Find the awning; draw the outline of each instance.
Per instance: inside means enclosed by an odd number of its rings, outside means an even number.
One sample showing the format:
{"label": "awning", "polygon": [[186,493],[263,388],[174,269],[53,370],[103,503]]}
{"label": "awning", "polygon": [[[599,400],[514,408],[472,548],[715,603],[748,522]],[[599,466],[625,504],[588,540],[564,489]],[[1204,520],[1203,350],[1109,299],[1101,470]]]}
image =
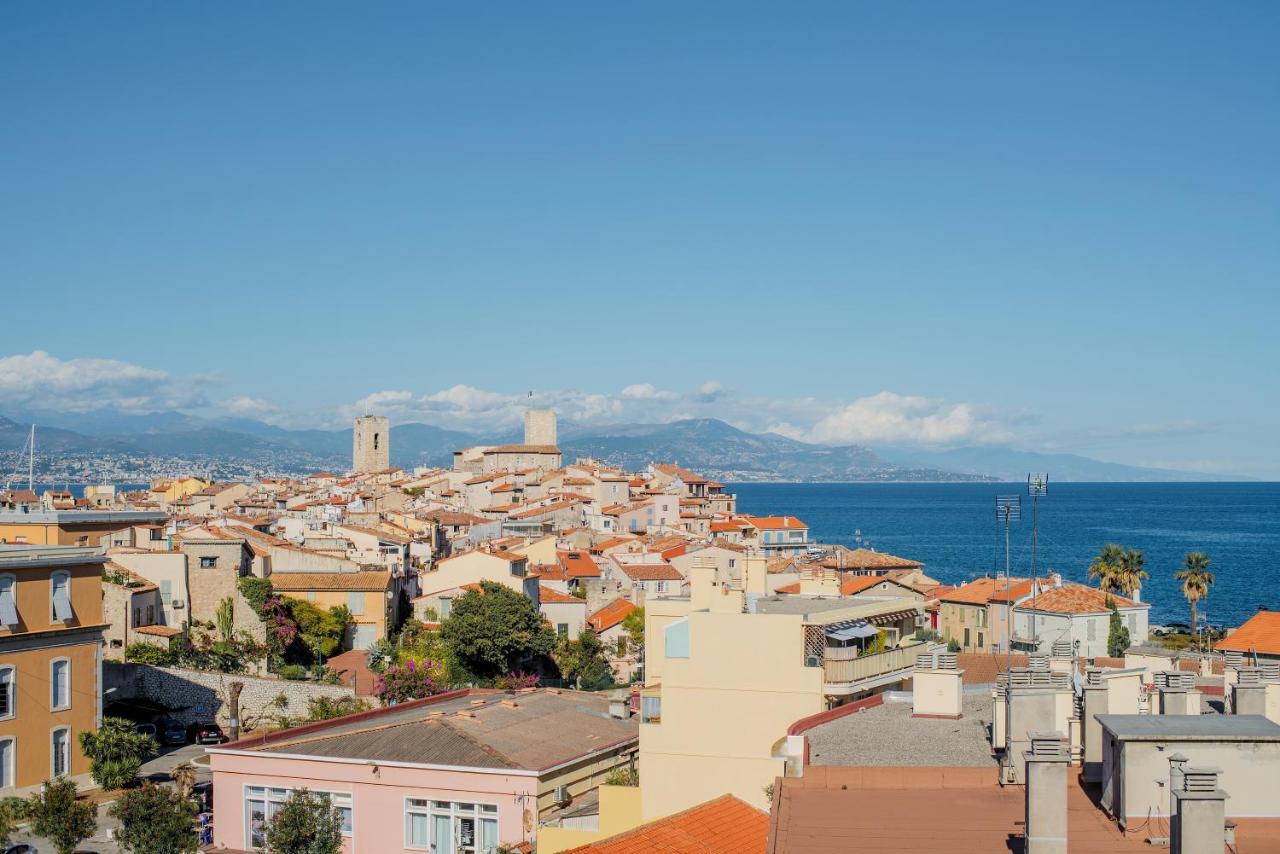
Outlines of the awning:
{"label": "awning", "polygon": [[846,623],[834,624],[825,628],[824,633],[828,638],[836,640],[845,640],[875,637],[879,634],[878,629],[862,620],[852,624]]}
{"label": "awning", "polygon": [[884,626],[895,624],[909,618],[914,619],[918,614],[917,609],[905,609],[889,613],[871,616],[867,618],[873,625]]}

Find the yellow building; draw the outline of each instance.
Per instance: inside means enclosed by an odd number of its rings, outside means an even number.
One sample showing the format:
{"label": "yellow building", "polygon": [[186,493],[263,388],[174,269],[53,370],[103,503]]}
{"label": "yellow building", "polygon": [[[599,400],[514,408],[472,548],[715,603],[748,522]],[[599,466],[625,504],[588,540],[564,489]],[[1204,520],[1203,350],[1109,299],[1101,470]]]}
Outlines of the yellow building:
{"label": "yellow building", "polygon": [[0,544],[39,545],[99,546],[107,535],[135,526],[163,523],[167,517],[163,512],[141,511],[104,511],[86,510],[25,512],[18,510],[2,510],[0,514]]}
{"label": "yellow building", "polygon": [[691,569],[689,598],[656,598],[646,601],[645,687],[641,697],[640,762],[643,819],[648,821],[729,793],[764,810],[769,804],[764,789],[797,759],[786,731],[798,720],[909,678],[918,652],[927,647],[913,640],[922,602],[896,598],[871,601],[818,597],[765,595],[765,560],[748,560],[743,583],[720,584],[713,566],[696,565]]}
{"label": "yellow building", "polygon": [[90,763],[77,746],[79,733],[96,729],[101,719],[100,669],[103,625],[101,574],[105,558],[95,549],[66,546],[0,546],[0,797],[12,788],[31,786],[56,776],[86,774]]}
{"label": "yellow building", "polygon": [[385,570],[364,570],[356,572],[274,572],[270,577],[274,590],[284,596],[305,600],[322,609],[338,606],[346,606],[352,615],[352,627],[346,645],[354,649],[366,649],[377,640],[384,639],[393,622],[398,589],[390,572]]}
{"label": "yellow building", "polygon": [[150,500],[166,504],[174,502],[192,495],[203,490],[212,484],[212,481],[193,476],[188,476],[169,481],[157,481],[150,486],[149,493]]}

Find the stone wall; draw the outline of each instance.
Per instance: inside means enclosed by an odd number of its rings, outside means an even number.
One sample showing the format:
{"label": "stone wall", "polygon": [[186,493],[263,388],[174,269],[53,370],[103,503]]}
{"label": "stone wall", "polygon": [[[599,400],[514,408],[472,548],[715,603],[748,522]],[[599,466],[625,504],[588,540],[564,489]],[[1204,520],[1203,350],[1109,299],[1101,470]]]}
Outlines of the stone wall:
{"label": "stone wall", "polygon": [[[103,662],[103,690],[117,689],[107,696],[111,699],[145,699],[174,709],[167,716],[185,723],[215,720],[225,728],[229,725],[228,686],[233,681],[244,685],[240,698],[242,726],[248,731],[262,724],[273,725],[277,717],[307,718],[310,699],[318,697],[338,698],[355,696],[352,688],[338,685],[322,685],[309,682],[175,668],[165,668],[133,663]],[[279,706],[277,700],[282,697],[285,705]]]}

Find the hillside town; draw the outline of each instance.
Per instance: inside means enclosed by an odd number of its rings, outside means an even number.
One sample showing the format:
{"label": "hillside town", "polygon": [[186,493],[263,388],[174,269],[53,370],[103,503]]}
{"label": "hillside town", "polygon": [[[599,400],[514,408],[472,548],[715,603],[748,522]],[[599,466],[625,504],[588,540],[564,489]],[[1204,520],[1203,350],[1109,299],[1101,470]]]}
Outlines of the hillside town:
{"label": "hillside town", "polygon": [[[456,449],[449,469],[390,466],[390,421],[372,414],[355,419],[350,471],[234,481],[178,473],[138,491],[91,485],[81,492],[11,488],[0,493],[0,797],[0,830],[23,851],[64,850],[49,829],[80,834],[65,850],[131,851],[130,798],[159,797],[177,811],[181,847],[148,850],[320,851],[282,840],[329,832],[340,852],[432,851],[436,854],[687,852],[1114,852],[1167,846],[1175,852],[1280,851],[1280,613],[1262,611],[1208,649],[1178,651],[1155,645],[1140,587],[1102,574],[1097,587],[1041,576],[988,575],[955,587],[940,583],[912,558],[816,541],[801,517],[741,513],[731,488],[666,460],[630,471],[592,459],[562,459],[554,410],[527,410],[522,443]],[[92,808],[86,822],[49,821],[52,786],[68,783]],[[294,826],[307,803],[319,803],[318,829]]]}

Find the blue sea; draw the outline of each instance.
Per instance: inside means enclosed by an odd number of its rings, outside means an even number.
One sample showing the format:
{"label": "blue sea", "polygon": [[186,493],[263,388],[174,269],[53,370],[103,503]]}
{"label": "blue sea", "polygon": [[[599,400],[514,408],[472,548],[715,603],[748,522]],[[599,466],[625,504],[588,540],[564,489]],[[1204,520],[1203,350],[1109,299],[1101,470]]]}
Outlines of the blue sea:
{"label": "blue sea", "polygon": [[[1200,610],[1214,626],[1235,626],[1263,607],[1280,610],[1280,483],[1051,483],[1049,494],[1039,500],[1038,567],[1059,571],[1068,580],[1086,582],[1089,560],[1105,543],[1114,542],[1144,551],[1150,576],[1141,597],[1152,604],[1152,623],[1188,622],[1188,606],[1173,575],[1187,551],[1207,552],[1216,581]],[[791,513],[809,524],[811,540],[854,546],[858,544],[923,562],[927,573],[940,581],[954,585],[1004,567],[1003,527],[997,525],[994,504],[996,494],[1022,494],[1022,520],[1011,526],[1010,549],[1013,574],[1030,574],[1033,509],[1024,484],[808,484],[732,483],[740,512],[757,515]]]}

